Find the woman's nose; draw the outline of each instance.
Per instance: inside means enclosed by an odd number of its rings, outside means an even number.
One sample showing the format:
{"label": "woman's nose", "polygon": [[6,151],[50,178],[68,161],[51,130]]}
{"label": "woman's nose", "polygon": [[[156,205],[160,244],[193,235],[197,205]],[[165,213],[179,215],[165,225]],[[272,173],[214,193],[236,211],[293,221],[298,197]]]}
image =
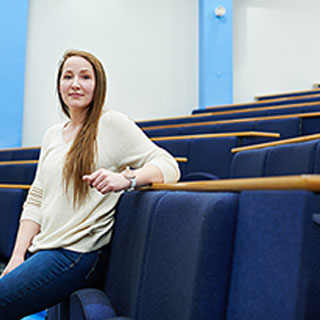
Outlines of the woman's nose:
{"label": "woman's nose", "polygon": [[72,88],[79,88],[80,87],[79,82],[77,77],[74,77],[73,80],[72,84]]}

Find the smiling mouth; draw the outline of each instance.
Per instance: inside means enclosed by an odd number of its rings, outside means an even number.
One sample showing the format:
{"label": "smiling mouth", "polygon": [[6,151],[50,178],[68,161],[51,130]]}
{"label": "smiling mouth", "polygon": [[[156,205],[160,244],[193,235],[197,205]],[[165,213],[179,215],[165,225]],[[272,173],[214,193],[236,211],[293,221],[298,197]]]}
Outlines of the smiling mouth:
{"label": "smiling mouth", "polygon": [[82,97],[83,95],[84,94],[74,93],[70,93],[69,96],[74,97]]}

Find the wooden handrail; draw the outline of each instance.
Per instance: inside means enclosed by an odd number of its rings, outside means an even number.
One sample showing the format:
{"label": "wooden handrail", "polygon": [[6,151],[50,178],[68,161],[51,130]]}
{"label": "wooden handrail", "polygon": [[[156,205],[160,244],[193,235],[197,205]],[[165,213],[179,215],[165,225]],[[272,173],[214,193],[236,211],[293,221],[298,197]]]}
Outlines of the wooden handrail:
{"label": "wooden handrail", "polygon": [[18,165],[23,164],[38,164],[39,160],[18,160],[16,161],[0,161],[0,165],[15,165],[20,164]]}
{"label": "wooden handrail", "polygon": [[192,139],[196,139],[226,137],[242,137],[246,136],[267,137],[280,137],[280,133],[268,132],[249,131],[245,131],[243,132],[233,132],[221,133],[203,134],[185,135],[173,136],[155,137],[150,139],[153,141],[166,141],[175,140]]}
{"label": "wooden handrail", "polygon": [[0,152],[5,151],[12,151],[27,150],[40,149],[40,146],[34,146],[32,147],[18,147],[6,148],[2,148],[1,147]]}
{"label": "wooden handrail", "polygon": [[[216,108],[226,107],[226,108],[230,107],[234,107],[246,105],[258,105],[266,102],[262,101],[257,101],[255,102],[244,103],[236,104],[223,105],[215,106],[209,106],[204,109],[209,110],[213,110]],[[288,101],[299,99],[310,98],[310,96],[306,95],[305,96],[293,97],[285,97],[269,100],[267,101],[269,102]],[[318,95],[314,95],[311,97],[320,98],[320,94]]]}
{"label": "wooden handrail", "polygon": [[[305,190],[319,192],[320,190],[320,175],[316,174],[314,175],[298,175],[288,176],[266,177],[251,178],[231,179],[204,181],[183,182],[173,183],[154,184],[150,186],[141,187],[137,190],[150,191],[164,190],[179,191],[202,191],[206,192],[215,191],[232,191],[255,190]],[[15,189],[29,189],[30,185],[0,184],[0,188]]]}
{"label": "wooden handrail", "polygon": [[[194,119],[198,117],[202,117],[220,115],[234,114],[246,112],[255,112],[273,110],[304,107],[305,106],[315,106],[320,104],[320,100],[315,102],[303,103],[292,104],[276,105],[260,107],[251,107],[240,109],[227,110],[221,111],[214,111],[199,113],[191,115],[179,116],[144,120],[137,121],[138,123],[143,125],[144,122],[151,122],[171,120]],[[233,105],[237,107],[248,105],[246,104],[239,105]],[[259,102],[262,104],[267,102]],[[218,106],[214,108],[222,107]],[[272,100],[268,100],[268,102],[270,101]],[[247,103],[250,104],[252,103]],[[221,106],[224,107],[226,106]]]}
{"label": "wooden handrail", "polygon": [[29,185],[12,184],[11,184],[0,184],[0,188],[11,189],[26,189],[24,190],[30,189],[31,186]]}
{"label": "wooden handrail", "polygon": [[302,142],[311,141],[311,140],[320,139],[320,134],[311,134],[313,135],[302,136],[275,141],[271,142],[256,144],[248,146],[238,147],[231,149],[231,152],[234,153],[247,150],[251,150],[258,149],[275,146],[287,144]]}
{"label": "wooden handrail", "polygon": [[283,119],[296,118],[315,117],[320,116],[320,112],[311,112],[309,113],[302,113],[290,114],[270,116],[256,117],[247,118],[231,119],[211,121],[207,121],[195,122],[179,124],[163,125],[146,127],[142,127],[143,130],[154,130],[159,129],[176,128],[180,128],[196,126],[200,126],[220,124],[229,123],[238,123],[255,121],[272,120]]}
{"label": "wooden handrail", "polygon": [[186,157],[174,157],[177,162],[188,162],[188,158]]}
{"label": "wooden handrail", "polygon": [[150,186],[146,186],[139,188],[139,190],[150,191],[164,190],[179,191],[232,191],[255,190],[299,190],[320,191],[320,175],[296,175],[292,176],[263,177],[253,178],[229,179],[204,181],[182,182],[175,183],[153,184]]}
{"label": "wooden handrail", "polygon": [[[294,96],[296,99],[304,95],[302,94],[306,94],[303,96],[305,96],[309,97],[311,92],[313,97],[313,93],[316,92],[320,94],[320,90],[319,88],[317,89],[301,90],[286,92],[275,93],[269,94],[263,94],[257,95],[255,96],[255,100],[260,101],[260,99],[268,98],[267,99],[269,102],[269,97],[276,97],[288,95],[294,94],[298,94],[298,96]],[[301,96],[300,95],[301,93]]]}
{"label": "wooden handrail", "polygon": [[210,116],[219,115],[236,114],[246,112],[256,112],[274,110],[296,108],[307,106],[316,106],[320,104],[320,100],[316,102],[304,103],[295,104],[283,105],[275,105],[262,107],[256,108],[258,107],[252,108],[247,108],[235,110],[222,111],[206,113],[205,114],[201,113],[200,115],[204,116],[205,115]]}

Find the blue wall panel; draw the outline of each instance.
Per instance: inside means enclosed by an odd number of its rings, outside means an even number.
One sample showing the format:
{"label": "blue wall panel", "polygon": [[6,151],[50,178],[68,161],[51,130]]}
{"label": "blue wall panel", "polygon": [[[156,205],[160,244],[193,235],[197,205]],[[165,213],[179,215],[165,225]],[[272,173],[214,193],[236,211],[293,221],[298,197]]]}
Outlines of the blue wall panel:
{"label": "blue wall panel", "polygon": [[[233,102],[233,41],[232,30],[233,26],[232,15],[232,0],[199,0],[199,107],[204,108],[208,106],[224,104],[228,104]],[[222,5],[226,10],[226,14],[222,17],[215,16],[215,9]]]}
{"label": "blue wall panel", "polygon": [[22,134],[23,111],[24,89],[25,56],[26,48],[27,25],[28,17],[28,0],[0,0],[0,41],[1,45],[0,58],[0,71],[1,69],[0,86],[0,147],[12,147],[21,146]]}

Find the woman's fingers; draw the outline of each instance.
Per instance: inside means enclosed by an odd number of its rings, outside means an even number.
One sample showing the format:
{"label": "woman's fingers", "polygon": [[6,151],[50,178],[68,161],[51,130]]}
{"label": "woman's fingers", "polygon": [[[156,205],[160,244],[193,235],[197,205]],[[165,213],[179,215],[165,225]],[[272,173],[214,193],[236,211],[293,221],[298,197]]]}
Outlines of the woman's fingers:
{"label": "woman's fingers", "polygon": [[127,188],[128,181],[121,174],[112,172],[104,169],[99,169],[91,174],[83,176],[83,180],[87,182],[90,186],[96,189],[101,193],[104,194],[108,192],[115,191],[119,191],[124,189]]}

